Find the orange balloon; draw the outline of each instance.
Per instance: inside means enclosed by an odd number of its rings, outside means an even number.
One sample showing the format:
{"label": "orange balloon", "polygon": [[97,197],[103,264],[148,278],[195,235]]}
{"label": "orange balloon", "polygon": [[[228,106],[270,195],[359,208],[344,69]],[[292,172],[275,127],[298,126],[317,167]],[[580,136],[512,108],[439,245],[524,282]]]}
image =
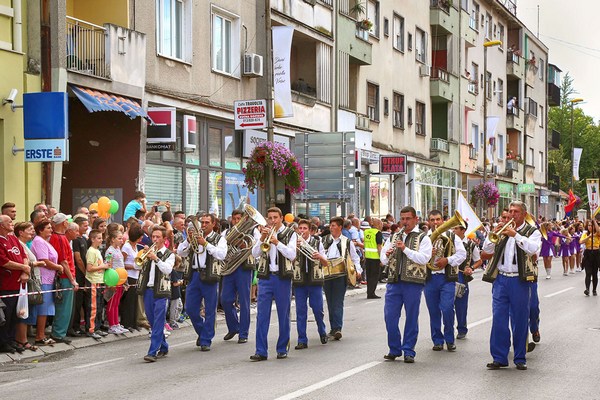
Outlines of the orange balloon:
{"label": "orange balloon", "polygon": [[103,196],[98,199],[97,205],[98,203],[98,209],[99,213],[107,213],[110,209],[111,204],[109,198],[105,196]]}
{"label": "orange balloon", "polygon": [[475,236],[475,232],[471,232],[468,236],[469,239],[475,239],[476,235]]}
{"label": "orange balloon", "polygon": [[125,268],[117,268],[114,270],[116,270],[119,276],[119,280],[117,284],[117,285],[121,285],[125,283],[127,280],[127,276],[128,278],[127,272]]}
{"label": "orange balloon", "polygon": [[285,222],[290,223],[290,224],[294,222],[294,215],[290,213],[287,213],[284,218]]}
{"label": "orange balloon", "polygon": [[91,211],[96,210],[94,211],[99,211],[98,208],[98,203],[93,203],[89,206],[89,210]]}

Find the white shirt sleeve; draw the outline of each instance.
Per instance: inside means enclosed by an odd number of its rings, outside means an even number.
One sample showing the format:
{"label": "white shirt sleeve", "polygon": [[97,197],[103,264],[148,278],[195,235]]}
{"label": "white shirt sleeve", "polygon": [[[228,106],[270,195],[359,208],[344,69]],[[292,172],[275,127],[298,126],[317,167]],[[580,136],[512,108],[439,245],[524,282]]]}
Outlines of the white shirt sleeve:
{"label": "white shirt sleeve", "polygon": [[172,252],[169,257],[164,261],[160,260],[155,261],[156,264],[162,273],[166,275],[170,275],[172,271],[175,261],[175,256]]}
{"label": "white shirt sleeve", "polygon": [[448,257],[448,263],[452,266],[458,266],[464,262],[466,258],[466,251],[462,239],[458,235],[454,235],[454,242],[455,252],[452,256]]}
{"label": "white shirt sleeve", "polygon": [[422,240],[419,247],[419,251],[411,250],[410,248],[406,247],[404,251],[405,255],[412,261],[417,264],[421,265],[426,264],[430,260],[432,252],[432,244],[430,239],[427,235]]}
{"label": "white shirt sleeve", "polygon": [[478,246],[474,246],[472,254],[472,260],[473,262],[477,262],[481,260],[479,247]]}
{"label": "white shirt sleeve", "polygon": [[261,239],[261,233],[257,230],[259,229],[255,229],[254,232],[255,243],[252,249],[252,256],[257,259],[263,254],[261,247],[262,243],[260,239]]}
{"label": "white shirt sleeve", "polygon": [[221,236],[217,244],[217,246],[215,246],[209,243],[206,244],[206,251],[210,254],[216,259],[221,261],[224,260],[227,254],[227,249],[228,251],[226,240],[224,236]]}
{"label": "white shirt sleeve", "polygon": [[[287,245],[285,245],[281,242],[278,242],[277,246],[277,250],[286,258],[293,261],[296,257],[297,248],[297,236],[294,232],[291,236]],[[254,254],[254,248],[253,251]]]}
{"label": "white shirt sleeve", "polygon": [[185,258],[186,257],[189,255],[190,247],[189,243],[187,239],[186,238],[183,242],[178,245],[177,252],[178,255]]}
{"label": "white shirt sleeve", "polygon": [[382,264],[382,265],[386,265],[390,262],[387,256],[387,252],[391,247],[392,249],[392,243],[396,243],[391,241],[395,235],[392,235],[385,241],[382,249],[380,253],[380,260]]}
{"label": "white shirt sleeve", "polygon": [[541,235],[540,231],[536,229],[529,237],[522,236],[518,233],[514,236],[517,247],[518,246],[524,251],[530,256],[531,256],[537,253],[541,246]]}

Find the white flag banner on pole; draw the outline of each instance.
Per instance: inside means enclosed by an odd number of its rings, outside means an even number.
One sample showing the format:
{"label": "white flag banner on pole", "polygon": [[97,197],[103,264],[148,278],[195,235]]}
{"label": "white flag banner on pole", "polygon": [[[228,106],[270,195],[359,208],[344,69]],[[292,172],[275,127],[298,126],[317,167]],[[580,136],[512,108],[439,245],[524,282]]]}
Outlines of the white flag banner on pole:
{"label": "white flag banner on pole", "polygon": [[574,180],[578,181],[580,179],[579,175],[579,171],[580,161],[582,153],[583,148],[574,148],[573,151],[573,174]]}
{"label": "white flag banner on pole", "polygon": [[488,164],[494,164],[494,146],[496,133],[496,129],[500,119],[500,117],[496,116],[488,116],[487,119],[485,135],[486,136],[485,147],[487,152],[487,156]]}
{"label": "white flag banner on pole", "polygon": [[594,216],[597,214],[600,209],[599,194],[600,194],[599,179],[586,179],[588,198],[588,202],[590,209],[591,215]]}
{"label": "white flag banner on pole", "polygon": [[293,111],[291,95],[290,67],[291,47],[294,28],[290,26],[278,26],[272,28],[273,70],[274,105],[274,118],[293,117]]}
{"label": "white flag banner on pole", "polygon": [[468,225],[465,235],[466,237],[470,234],[476,231],[482,224],[480,220],[477,216],[472,208],[460,190],[458,193],[457,206],[456,208],[462,217],[464,221],[466,221]]}

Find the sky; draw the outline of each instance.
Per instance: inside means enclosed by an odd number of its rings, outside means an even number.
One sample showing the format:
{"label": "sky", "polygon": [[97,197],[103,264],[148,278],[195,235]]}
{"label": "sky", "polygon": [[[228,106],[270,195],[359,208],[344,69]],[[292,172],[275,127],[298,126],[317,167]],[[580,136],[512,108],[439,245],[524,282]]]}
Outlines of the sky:
{"label": "sky", "polygon": [[517,16],[528,28],[534,34],[538,33],[538,4],[539,6],[539,38],[549,49],[549,62],[555,65],[563,71],[562,76],[569,72],[574,81],[573,86],[577,93],[574,97],[584,98],[584,102],[579,105],[587,115],[592,116],[596,121],[600,120],[600,58],[600,42],[597,37],[600,11],[600,0],[516,0],[517,8]]}

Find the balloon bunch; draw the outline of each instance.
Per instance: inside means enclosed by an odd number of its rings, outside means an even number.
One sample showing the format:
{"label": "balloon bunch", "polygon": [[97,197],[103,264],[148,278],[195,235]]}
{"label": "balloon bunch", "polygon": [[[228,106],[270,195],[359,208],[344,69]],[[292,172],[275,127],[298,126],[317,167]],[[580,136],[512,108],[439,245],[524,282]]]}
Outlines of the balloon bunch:
{"label": "balloon bunch", "polygon": [[124,284],[127,280],[127,271],[123,268],[117,268],[115,269],[109,269],[105,270],[104,275],[104,283],[109,287],[119,286]]}
{"label": "balloon bunch", "polygon": [[97,210],[99,217],[106,219],[111,215],[115,214],[119,209],[119,205],[117,201],[113,199],[109,199],[108,197],[103,196],[98,199],[97,203],[92,203],[89,208],[89,210]]}

